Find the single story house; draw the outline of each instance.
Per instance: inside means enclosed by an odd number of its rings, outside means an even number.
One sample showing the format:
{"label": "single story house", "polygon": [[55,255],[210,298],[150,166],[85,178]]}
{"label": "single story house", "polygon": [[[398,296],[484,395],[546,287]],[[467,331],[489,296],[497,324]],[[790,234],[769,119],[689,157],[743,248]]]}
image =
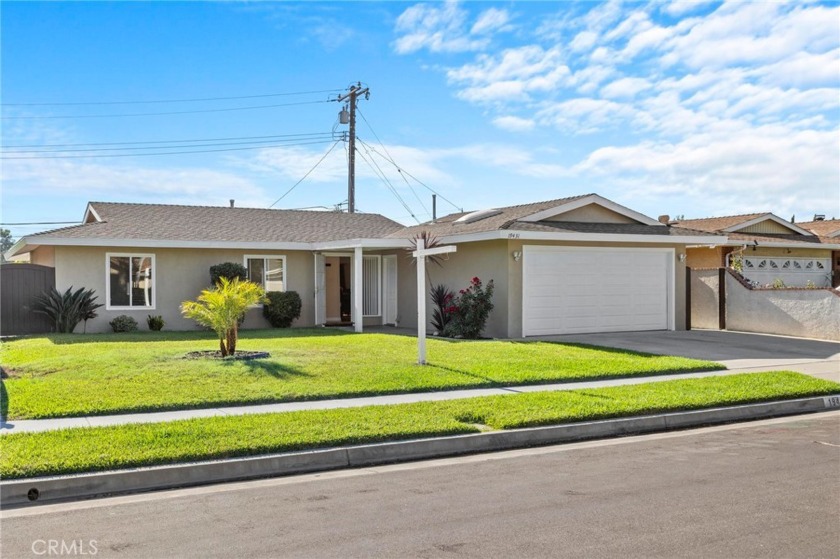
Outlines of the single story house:
{"label": "single story house", "polygon": [[[31,262],[54,268],[57,289],[92,287],[105,305],[87,327],[88,331],[109,331],[108,321],[125,313],[143,323],[148,314],[163,316],[169,330],[195,329],[195,324],[179,315],[180,303],[194,298],[210,283],[209,267],[222,262],[242,262],[252,279],[270,290],[297,290],[304,304],[297,326],[353,323],[357,332],[371,325],[394,324],[416,328],[417,294],[415,265],[409,253],[415,237],[424,231],[456,249],[441,266],[427,266],[431,284],[443,283],[455,291],[468,285],[472,277],[495,281],[494,305],[485,334],[496,338],[589,332],[684,329],[686,314],[686,255],[689,247],[727,244],[727,236],[663,223],[594,194],[456,214],[408,228],[380,215],[287,210],[89,202],[82,224],[22,237],[8,252],[9,257],[29,252]],[[243,326],[248,328],[268,326],[258,309],[251,311]]]}
{"label": "single story house", "polygon": [[692,268],[726,267],[735,261],[747,279],[766,286],[780,279],[786,286],[795,287],[815,286],[824,287],[836,286],[840,276],[840,237],[824,236],[822,230],[812,231],[804,223],[794,223],[767,212],[731,216],[695,219],[683,219],[670,222],[675,226],[724,235],[729,239],[724,243],[712,246],[707,245],[689,246],[687,250],[687,263]]}

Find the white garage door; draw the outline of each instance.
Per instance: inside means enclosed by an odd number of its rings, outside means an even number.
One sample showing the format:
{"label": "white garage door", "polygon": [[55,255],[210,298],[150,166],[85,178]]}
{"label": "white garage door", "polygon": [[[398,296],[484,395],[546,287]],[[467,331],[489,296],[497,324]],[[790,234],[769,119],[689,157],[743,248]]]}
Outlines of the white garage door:
{"label": "white garage door", "polygon": [[523,336],[577,333],[660,330],[669,328],[669,307],[673,304],[671,295],[673,250],[667,249],[622,249],[525,246],[523,252]]}

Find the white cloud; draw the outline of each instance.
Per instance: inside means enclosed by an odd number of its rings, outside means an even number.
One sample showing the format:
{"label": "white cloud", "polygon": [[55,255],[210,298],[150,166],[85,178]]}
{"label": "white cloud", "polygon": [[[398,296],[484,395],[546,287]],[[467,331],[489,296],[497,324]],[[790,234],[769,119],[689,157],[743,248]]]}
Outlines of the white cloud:
{"label": "white cloud", "polygon": [[406,54],[415,52],[425,48],[434,53],[477,51],[485,49],[489,45],[493,34],[511,30],[511,15],[506,9],[490,8],[482,12],[469,27],[469,13],[460,7],[457,1],[449,0],[442,4],[417,4],[406,9],[397,19],[395,29],[399,36],[394,43],[394,49],[399,54]]}
{"label": "white cloud", "polygon": [[470,31],[471,34],[481,34],[496,31],[502,31],[512,29],[508,24],[511,18],[508,10],[494,8],[490,8],[480,14]]}
{"label": "white cloud", "polygon": [[135,165],[115,165],[84,161],[60,159],[41,159],[37,160],[12,160],[5,162],[2,169],[7,189],[22,185],[27,190],[57,195],[84,192],[85,196],[153,203],[176,203],[214,205],[226,204],[229,198],[235,197],[240,206],[265,206],[269,196],[251,180],[233,173],[204,168],[182,167],[159,169],[142,167]]}
{"label": "white cloud", "polygon": [[532,130],[535,125],[534,121],[530,119],[526,119],[514,116],[501,116],[494,119],[493,123],[496,127],[513,132],[522,132]]}
{"label": "white cloud", "polygon": [[631,98],[641,92],[651,88],[651,84],[644,78],[629,77],[616,80],[606,85],[602,88],[600,93],[604,97],[612,99],[619,98]]}
{"label": "white cloud", "polygon": [[586,98],[576,98],[569,100],[551,104],[537,113],[537,118],[542,124],[552,126],[573,134],[591,134],[607,127],[615,126],[618,120],[625,121],[632,120],[638,112],[629,105],[602,99]]}

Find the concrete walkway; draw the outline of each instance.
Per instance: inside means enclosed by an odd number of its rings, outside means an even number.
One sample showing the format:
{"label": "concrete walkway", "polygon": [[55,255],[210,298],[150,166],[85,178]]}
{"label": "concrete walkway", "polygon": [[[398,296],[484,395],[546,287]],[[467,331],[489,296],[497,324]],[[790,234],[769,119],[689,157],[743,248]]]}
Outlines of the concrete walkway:
{"label": "concrete walkway", "polygon": [[729,375],[752,371],[731,369],[707,372],[621,378],[617,379],[517,386],[498,388],[484,388],[364,397],[254,405],[194,409],[145,413],[14,421],[0,423],[0,434],[46,431],[79,427],[94,427],[140,423],[151,423],[219,416],[231,416],[266,413],[277,413],[306,410],[316,410],[413,403],[427,401],[439,401],[519,393],[574,390],[647,383],[681,379],[700,378]]}

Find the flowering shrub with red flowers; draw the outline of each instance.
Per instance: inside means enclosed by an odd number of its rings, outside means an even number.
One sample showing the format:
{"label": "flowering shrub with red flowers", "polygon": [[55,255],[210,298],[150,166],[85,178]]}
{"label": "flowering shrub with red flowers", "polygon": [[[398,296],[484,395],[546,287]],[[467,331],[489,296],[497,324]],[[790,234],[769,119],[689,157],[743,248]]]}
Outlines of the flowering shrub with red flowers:
{"label": "flowering shrub with red flowers", "polygon": [[490,313],[494,307],[492,300],[494,288],[493,279],[484,286],[478,277],[473,277],[468,287],[459,291],[458,295],[453,297],[450,305],[445,309],[451,317],[442,332],[445,336],[456,337],[462,337],[468,339],[476,339],[480,337]]}

